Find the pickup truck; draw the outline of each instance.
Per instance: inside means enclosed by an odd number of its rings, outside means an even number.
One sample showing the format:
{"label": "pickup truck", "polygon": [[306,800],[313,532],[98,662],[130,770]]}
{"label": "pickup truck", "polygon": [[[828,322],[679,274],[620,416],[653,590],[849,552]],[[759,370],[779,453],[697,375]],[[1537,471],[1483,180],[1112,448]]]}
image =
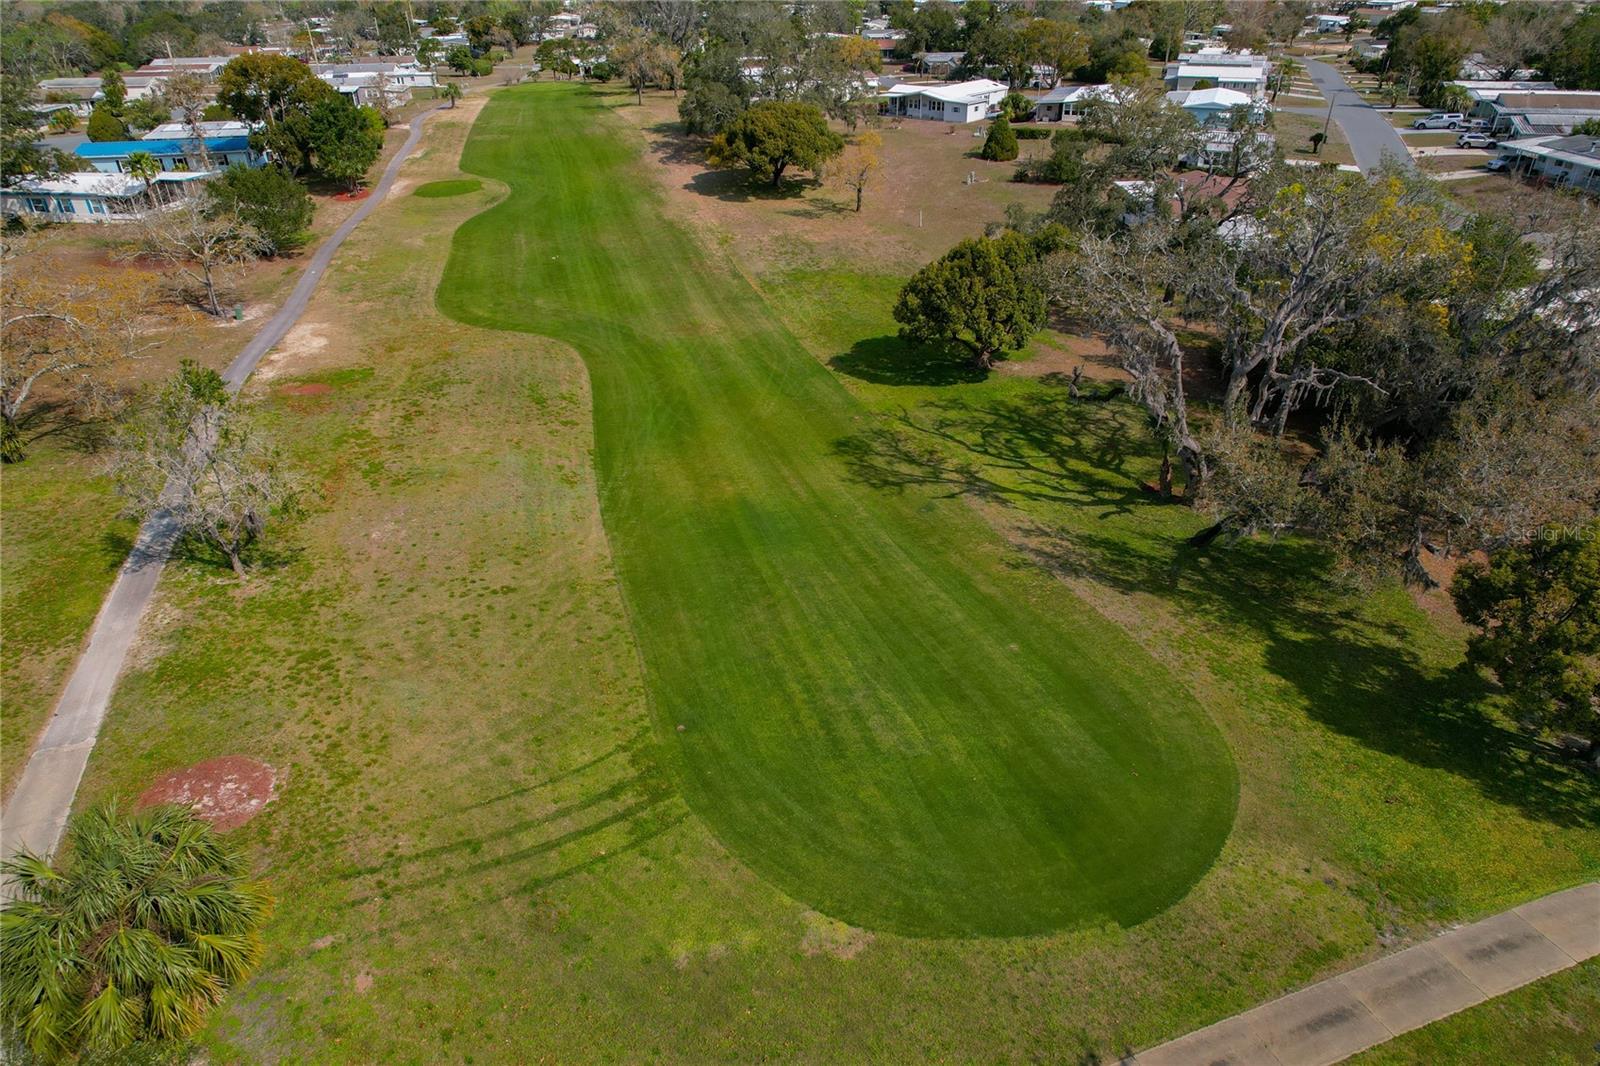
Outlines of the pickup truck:
{"label": "pickup truck", "polygon": [[1498,141],[1494,138],[1485,133],[1477,132],[1468,132],[1460,135],[1457,140],[1457,148],[1484,148],[1491,149],[1498,146]]}
{"label": "pickup truck", "polygon": [[1420,130],[1434,130],[1443,129],[1456,130],[1461,128],[1468,122],[1464,113],[1435,113],[1425,117],[1417,119],[1412,125],[1411,129]]}

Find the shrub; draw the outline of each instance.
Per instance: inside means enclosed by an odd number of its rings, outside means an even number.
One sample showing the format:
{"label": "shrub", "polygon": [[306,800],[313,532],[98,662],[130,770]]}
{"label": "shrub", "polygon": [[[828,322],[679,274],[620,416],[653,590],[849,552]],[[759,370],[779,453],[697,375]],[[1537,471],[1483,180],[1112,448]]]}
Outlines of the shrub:
{"label": "shrub", "polygon": [[88,139],[93,142],[119,141],[129,139],[130,134],[127,125],[106,107],[97,106],[92,111],[87,124],[86,131]]}
{"label": "shrub", "polygon": [[1033,112],[1035,106],[1033,101],[1022,93],[1013,91],[1007,94],[1003,99],[1000,106],[1001,111],[1009,117],[1012,122],[1020,121]]}
{"label": "shrub", "polygon": [[1005,113],[1003,111],[989,128],[988,134],[980,153],[981,158],[993,161],[1006,161],[1015,160],[1019,154],[1018,140]]}
{"label": "shrub", "polygon": [[232,212],[258,230],[268,245],[267,254],[274,255],[303,245],[315,209],[306,188],[284,169],[276,165],[257,167],[234,164],[207,185],[207,191],[211,204],[219,211]]}
{"label": "shrub", "polygon": [[1018,139],[1039,140],[1047,139],[1053,134],[1051,130],[1038,127],[1017,127],[1013,131]]}

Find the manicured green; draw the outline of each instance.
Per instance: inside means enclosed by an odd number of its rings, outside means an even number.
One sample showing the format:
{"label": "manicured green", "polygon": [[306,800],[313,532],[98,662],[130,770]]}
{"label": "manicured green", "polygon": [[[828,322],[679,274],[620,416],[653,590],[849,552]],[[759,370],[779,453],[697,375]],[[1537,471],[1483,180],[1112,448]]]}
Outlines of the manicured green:
{"label": "manicured green", "polygon": [[475,179],[455,179],[429,182],[418,186],[413,192],[414,196],[429,198],[453,197],[476,191],[482,187],[482,182]]}
{"label": "manicured green", "polygon": [[859,429],[866,411],[806,352],[750,286],[667,218],[640,169],[638,150],[593,95],[573,85],[533,84],[496,94],[476,122],[461,169],[505,182],[507,199],[459,228],[439,292],[440,309],[466,323],[554,336],[579,350],[592,377],[600,499],[649,684],[658,739],[688,801],[737,855],[803,903],[858,926],[924,935],[1033,934],[1073,924],[1140,923],[1180,898],[1213,861],[1231,824],[1236,788],[1232,761],[1216,729],[1181,685],[1130,640],[1046,574],[1018,567],[1001,540],[959,501],[876,491],[851,478],[837,444]]}

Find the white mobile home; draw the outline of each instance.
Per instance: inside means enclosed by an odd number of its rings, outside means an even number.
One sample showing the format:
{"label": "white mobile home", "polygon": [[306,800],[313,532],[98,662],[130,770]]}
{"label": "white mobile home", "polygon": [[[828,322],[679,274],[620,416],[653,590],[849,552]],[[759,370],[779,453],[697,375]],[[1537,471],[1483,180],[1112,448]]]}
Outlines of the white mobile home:
{"label": "white mobile home", "polygon": [[986,78],[949,85],[918,85],[902,83],[894,85],[881,93],[879,98],[882,113],[889,116],[925,119],[955,123],[982,122],[1010,91],[1004,84]]}

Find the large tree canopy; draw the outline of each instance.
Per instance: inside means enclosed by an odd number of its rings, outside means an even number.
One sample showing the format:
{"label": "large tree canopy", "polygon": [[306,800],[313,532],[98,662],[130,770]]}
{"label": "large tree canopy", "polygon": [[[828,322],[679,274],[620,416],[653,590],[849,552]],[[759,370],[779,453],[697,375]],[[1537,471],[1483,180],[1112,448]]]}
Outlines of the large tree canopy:
{"label": "large tree canopy", "polygon": [[902,289],[893,312],[905,338],[926,341],[953,341],[968,347],[977,366],[987,370],[1003,351],[1021,349],[1044,322],[1047,299],[1035,269],[1040,253],[1056,235],[1031,239],[1011,230],[997,237],[965,240],[913,276]]}
{"label": "large tree canopy", "polygon": [[777,188],[790,167],[814,170],[844,150],[844,138],[829,129],[821,110],[814,105],[790,101],[764,101],[739,114],[713,140],[707,156],[715,166],[745,166],[755,178]]}

